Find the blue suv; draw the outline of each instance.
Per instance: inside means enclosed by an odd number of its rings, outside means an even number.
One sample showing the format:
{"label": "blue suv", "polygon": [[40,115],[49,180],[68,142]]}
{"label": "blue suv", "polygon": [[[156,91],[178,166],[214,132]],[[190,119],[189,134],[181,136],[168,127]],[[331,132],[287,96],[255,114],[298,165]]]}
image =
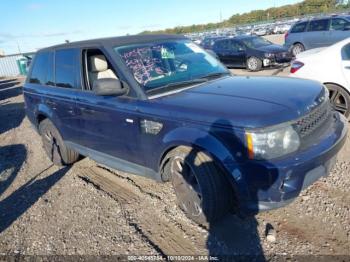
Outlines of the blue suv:
{"label": "blue suv", "polygon": [[85,41],[65,44],[43,49],[37,52],[24,86],[24,93],[27,116],[42,137],[43,147],[50,159],[57,165],[68,165],[74,163],[82,155],[113,168],[165,182],[171,181],[181,207],[188,217],[201,224],[215,221],[230,211],[250,214],[283,206],[293,201],[303,189],[329,173],[346,138],[347,123],[343,116],[331,109],[326,88],[317,82],[296,79],[263,77],[235,77],[215,58],[185,37],[169,35],[140,35]]}

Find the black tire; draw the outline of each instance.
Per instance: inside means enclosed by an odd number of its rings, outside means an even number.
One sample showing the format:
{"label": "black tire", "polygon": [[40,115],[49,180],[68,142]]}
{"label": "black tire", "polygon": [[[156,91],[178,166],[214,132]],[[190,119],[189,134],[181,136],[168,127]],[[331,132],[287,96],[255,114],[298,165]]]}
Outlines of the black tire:
{"label": "black tire", "polygon": [[305,51],[305,49],[304,45],[300,43],[295,43],[297,44],[294,44],[291,50],[292,55],[295,57],[300,53]]}
{"label": "black tire", "polygon": [[262,62],[259,58],[255,57],[249,57],[247,60],[246,65],[248,70],[252,71],[253,72],[260,71],[262,67]]}
{"label": "black tire", "polygon": [[39,132],[42,138],[43,147],[47,155],[53,163],[58,166],[71,165],[79,159],[79,154],[76,152],[66,147],[59,132],[52,122],[48,119],[45,119],[39,123]]}
{"label": "black tire", "polygon": [[180,146],[172,151],[167,155],[167,159],[169,159],[171,178],[174,190],[176,194],[179,206],[189,218],[199,224],[207,227],[227,214],[232,207],[233,199],[233,192],[227,179],[222,171],[210,156],[202,151],[192,148],[184,146]]}
{"label": "black tire", "polygon": [[349,120],[350,116],[350,96],[348,92],[342,87],[334,84],[326,84],[326,86],[329,91],[330,101],[333,108],[335,110],[341,113]]}

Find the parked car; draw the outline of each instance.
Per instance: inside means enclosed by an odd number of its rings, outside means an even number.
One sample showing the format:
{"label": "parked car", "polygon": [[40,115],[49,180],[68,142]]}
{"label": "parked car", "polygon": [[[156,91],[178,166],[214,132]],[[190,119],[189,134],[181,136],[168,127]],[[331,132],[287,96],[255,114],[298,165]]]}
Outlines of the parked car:
{"label": "parked car", "polygon": [[247,214],[280,207],[292,202],[303,189],[330,172],[337,154],[345,142],[347,130],[347,124],[343,115],[331,110],[326,90],[321,84],[313,81],[287,78],[257,77],[235,77],[218,61],[188,39],[177,35],[138,35],[92,40],[65,44],[43,49],[37,52],[24,86],[25,107],[28,118],[41,135],[44,149],[51,160],[58,165],[69,165],[78,160],[80,155],[87,156],[109,167],[163,181],[171,181],[181,207],[188,217],[199,223],[213,223],[232,210]]}
{"label": "parked car", "polygon": [[245,67],[249,70],[254,71],[258,71],[265,67],[274,66],[280,64],[288,63],[291,61],[292,57],[289,51],[282,46],[276,45],[261,37],[255,36],[238,36],[231,39],[222,39],[215,42],[212,49],[223,63],[229,67]]}
{"label": "parked car", "polygon": [[291,29],[285,36],[285,46],[290,49],[294,56],[306,50],[316,48],[329,46],[335,43],[350,37],[350,16],[343,16],[333,16],[329,17],[315,18],[308,20],[301,21],[295,24]]}
{"label": "parked car", "polygon": [[347,39],[326,48],[319,48],[306,51],[298,55],[297,56],[291,67],[291,76],[316,80],[326,85],[329,91],[330,99],[334,109],[342,113],[349,119],[350,115],[350,38]]}
{"label": "parked car", "polygon": [[289,31],[291,27],[291,25],[287,24],[280,24],[282,25],[278,25],[274,27],[273,32],[275,34],[281,34],[285,33]]}
{"label": "parked car", "polygon": [[253,34],[259,36],[265,36],[267,34],[267,30],[263,28],[256,28],[258,29],[254,29]]}

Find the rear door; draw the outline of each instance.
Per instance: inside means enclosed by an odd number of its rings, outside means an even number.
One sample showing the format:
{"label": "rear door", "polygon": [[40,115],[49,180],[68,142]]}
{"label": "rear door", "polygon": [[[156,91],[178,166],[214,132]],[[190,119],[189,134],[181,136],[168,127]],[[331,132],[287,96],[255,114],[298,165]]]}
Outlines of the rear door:
{"label": "rear door", "polygon": [[[26,88],[26,104],[29,106],[28,111],[44,114],[51,119],[59,131],[64,140],[76,140],[79,134],[79,130],[78,121],[76,113],[75,100],[75,96],[78,79],[77,73],[73,65],[77,62],[76,51],[73,49],[66,49],[64,50],[39,52],[34,60],[33,68]],[[28,115],[34,120],[35,114]],[[56,60],[56,66],[54,62]],[[33,105],[37,107],[35,109]]]}
{"label": "rear door", "polygon": [[304,41],[308,48],[309,49],[327,46],[331,43],[329,27],[330,29],[330,19],[324,18],[326,19],[319,19],[310,21],[307,30],[304,37]]}
{"label": "rear door", "polygon": [[80,85],[79,71],[77,69],[79,51],[75,47],[70,49],[59,49],[55,51],[54,60],[54,85],[49,90],[45,99],[46,105],[51,108],[54,113],[54,121],[62,136],[65,141],[77,141],[80,135],[79,118],[77,114],[77,110],[75,101],[78,88]]}
{"label": "rear door", "polygon": [[230,47],[229,39],[224,39],[226,40],[220,40],[215,43],[213,47],[213,51],[216,53],[219,58],[221,62],[227,65],[231,65],[230,54],[229,45]]}
{"label": "rear door", "polygon": [[350,25],[350,23],[349,21],[342,18],[332,18],[331,24],[330,35],[330,44],[333,44],[342,40],[348,37],[350,37],[350,31],[345,31],[345,28]]}
{"label": "rear door", "polygon": [[229,41],[229,45],[228,58],[231,64],[235,66],[239,66],[240,67],[245,65],[246,59],[246,52],[244,46],[236,40],[232,39],[230,40]]}

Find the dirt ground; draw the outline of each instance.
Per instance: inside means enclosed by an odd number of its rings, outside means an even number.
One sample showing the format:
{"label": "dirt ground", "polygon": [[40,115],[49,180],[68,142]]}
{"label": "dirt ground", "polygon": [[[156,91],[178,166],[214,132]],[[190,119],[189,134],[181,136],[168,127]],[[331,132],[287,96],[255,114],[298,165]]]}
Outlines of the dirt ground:
{"label": "dirt ground", "polygon": [[[255,217],[242,219],[230,214],[216,225],[205,229],[188,220],[177,207],[174,193],[169,183],[162,184],[146,179],[103,167],[88,158],[83,159],[71,167],[61,168],[53,166],[43,151],[40,138],[25,116],[21,84],[23,79],[1,79],[0,84],[0,255],[172,255],[257,255],[272,259],[284,255],[345,255],[350,256],[350,177],[349,144],[342,150],[335,168],[329,177],[322,179],[302,193],[296,201],[284,208],[260,214]],[[265,235],[266,228],[272,227],[276,230],[276,241],[268,241]]]}

